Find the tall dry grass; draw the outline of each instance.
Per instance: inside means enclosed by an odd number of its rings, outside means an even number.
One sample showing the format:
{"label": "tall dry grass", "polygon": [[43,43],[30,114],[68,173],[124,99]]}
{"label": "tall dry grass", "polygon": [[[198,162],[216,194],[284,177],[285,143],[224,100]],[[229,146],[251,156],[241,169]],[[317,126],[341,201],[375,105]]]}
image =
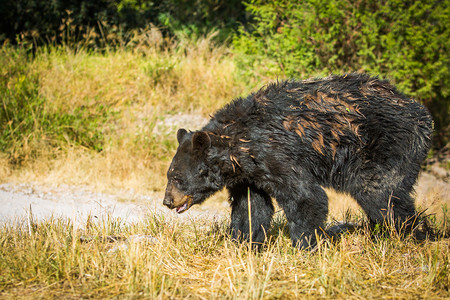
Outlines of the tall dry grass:
{"label": "tall dry grass", "polygon": [[[36,54],[26,65],[27,72],[38,78],[35,84],[40,99],[45,99],[45,109],[60,115],[76,116],[67,127],[74,123],[81,128],[86,127],[82,133],[94,139],[88,146],[73,140],[64,132],[60,134],[58,143],[49,146],[37,143],[20,148],[17,154],[9,154],[20,157],[21,166],[17,167],[17,163],[9,164],[10,168],[0,170],[3,180],[33,181],[43,183],[61,183],[90,185],[97,189],[114,188],[132,189],[139,191],[160,191],[163,187],[166,168],[176,146],[174,124],[165,121],[167,117],[180,113],[187,116],[200,115],[206,117],[220,106],[248,90],[244,83],[237,79],[233,57],[226,47],[215,45],[212,41],[213,35],[191,40],[176,41],[164,39],[159,31],[155,28],[136,34],[130,43],[115,50],[94,51],[80,47],[71,48],[64,46],[39,49]],[[45,140],[45,132],[33,140]],[[2,158],[8,167],[8,155]],[[186,126],[193,126],[187,122]]]}
{"label": "tall dry grass", "polygon": [[142,298],[179,299],[183,298],[200,299],[300,299],[409,299],[413,298],[434,299],[447,299],[449,295],[449,241],[444,239],[434,242],[427,241],[418,243],[409,238],[404,239],[379,237],[372,239],[367,232],[361,231],[343,236],[341,240],[334,244],[323,242],[315,253],[293,249],[285,231],[283,219],[277,218],[262,252],[249,251],[246,244],[237,244],[228,238],[225,223],[197,220],[185,223],[177,222],[149,212],[148,218],[143,223],[127,225],[120,219],[107,219],[87,222],[84,228],[76,229],[67,219],[51,219],[41,222],[25,221],[0,226],[0,297],[18,299],[41,298]]}

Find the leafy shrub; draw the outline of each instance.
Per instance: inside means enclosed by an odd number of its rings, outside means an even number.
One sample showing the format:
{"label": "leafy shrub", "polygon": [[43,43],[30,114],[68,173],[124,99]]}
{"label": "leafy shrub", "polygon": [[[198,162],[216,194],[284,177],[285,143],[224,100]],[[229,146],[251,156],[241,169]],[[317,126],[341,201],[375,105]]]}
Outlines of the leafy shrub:
{"label": "leafy shrub", "polygon": [[449,141],[449,115],[450,103],[449,98],[450,74],[449,70],[450,60],[450,31],[447,23],[450,18],[449,2],[433,0],[405,1],[395,0],[386,1],[310,0],[303,1],[279,0],[275,1],[253,0],[247,5],[247,9],[253,16],[253,22],[241,26],[234,40],[235,50],[243,55],[240,61],[241,68],[250,72],[256,71],[260,76],[305,77],[355,71],[364,71],[392,79],[403,92],[423,102],[433,115],[437,131],[436,146],[440,147]]}
{"label": "leafy shrub", "polygon": [[115,43],[121,40],[127,40],[131,31],[149,27],[151,24],[164,29],[165,36],[180,34],[190,36],[195,35],[199,36],[220,29],[224,29],[217,38],[221,40],[227,39],[230,35],[230,31],[245,19],[245,10],[241,0],[220,1],[212,0],[151,0],[147,1],[135,0],[83,0],[79,1],[65,0],[42,1],[38,0],[17,0],[15,1],[0,1],[0,44],[6,40],[15,43],[16,39],[32,41],[34,45],[44,45],[50,42],[54,44],[68,43],[72,45],[81,41],[85,41],[87,36],[94,37],[95,43],[89,47],[106,47],[119,46]]}
{"label": "leafy shrub", "polygon": [[30,159],[36,158],[39,154],[73,145],[77,145],[98,151],[102,150],[104,139],[100,124],[104,122],[110,115],[105,107],[99,106],[95,115],[88,113],[82,108],[78,108],[71,112],[59,112],[39,93],[39,79],[36,73],[32,70],[29,56],[24,51],[3,46],[0,51],[0,150],[8,155],[12,164],[20,164]]}

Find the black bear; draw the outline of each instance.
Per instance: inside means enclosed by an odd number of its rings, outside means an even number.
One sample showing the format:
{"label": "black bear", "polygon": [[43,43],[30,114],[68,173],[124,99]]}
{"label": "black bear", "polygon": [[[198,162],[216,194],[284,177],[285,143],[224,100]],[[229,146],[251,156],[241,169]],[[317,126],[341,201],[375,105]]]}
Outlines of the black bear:
{"label": "black bear", "polygon": [[179,146],[167,173],[168,183],[163,204],[181,213],[225,187],[229,192],[232,210],[231,217],[231,231],[234,238],[249,238],[248,192],[251,200],[252,242],[263,243],[274,212],[272,197],[285,212],[293,244],[305,248],[315,244],[315,232],[322,229],[328,213],[328,199],[323,187],[328,187],[352,195],[373,222],[383,222],[390,204],[397,224],[408,224],[408,220],[416,213],[411,193],[422,163],[429,151],[433,124],[430,114],[422,105],[402,94],[386,81],[363,74],[348,74],[318,79],[276,82],[245,98],[236,99],[214,114],[209,122],[203,129],[192,133],[180,128],[177,134]]}

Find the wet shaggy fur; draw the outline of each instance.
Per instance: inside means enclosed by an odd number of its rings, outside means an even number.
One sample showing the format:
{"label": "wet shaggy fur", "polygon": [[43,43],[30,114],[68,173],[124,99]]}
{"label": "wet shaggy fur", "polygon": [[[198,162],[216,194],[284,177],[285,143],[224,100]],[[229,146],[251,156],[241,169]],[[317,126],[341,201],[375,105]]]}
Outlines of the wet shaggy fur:
{"label": "wet shaggy fur", "polygon": [[179,147],[168,172],[168,183],[164,204],[181,212],[202,201],[225,186],[229,192],[232,210],[231,217],[231,232],[235,238],[249,238],[248,190],[251,202],[252,240],[256,243],[263,243],[274,212],[273,197],[286,214],[293,244],[304,248],[315,243],[315,232],[323,228],[328,212],[328,199],[323,187],[333,188],[353,196],[373,223],[383,222],[390,204],[397,224],[408,227],[416,212],[411,193],[422,163],[429,152],[432,129],[432,120],[429,113],[422,105],[400,93],[386,81],[360,74],[348,74],[304,81],[286,81],[274,83],[245,98],[236,99],[214,114],[209,123],[201,131],[189,132],[181,128],[178,133]]}

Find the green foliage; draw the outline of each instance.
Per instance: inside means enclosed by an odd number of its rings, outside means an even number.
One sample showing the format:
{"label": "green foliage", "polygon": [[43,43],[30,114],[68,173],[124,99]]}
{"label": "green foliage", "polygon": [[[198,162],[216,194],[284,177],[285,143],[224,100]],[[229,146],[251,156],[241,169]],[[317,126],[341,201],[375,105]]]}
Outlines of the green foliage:
{"label": "green foliage", "polygon": [[[112,47],[117,39],[127,40],[130,36],[130,32],[148,27],[152,24],[163,29],[166,36],[181,35],[186,36],[201,35],[215,30],[224,29],[217,38],[221,40],[227,39],[231,34],[231,30],[237,27],[238,23],[245,20],[245,8],[240,0],[233,0],[225,2],[214,0],[86,0],[79,1],[65,0],[44,1],[35,0],[0,1],[0,43],[7,40],[12,43],[16,42],[16,39],[30,41],[35,45],[42,45],[50,42],[54,44],[71,43],[83,41],[88,37],[94,37],[95,43],[89,47]],[[69,41],[67,33],[71,33]]]}
{"label": "green foliage", "polygon": [[449,141],[448,131],[450,102],[449,98],[450,74],[448,66],[450,65],[450,31],[448,25],[450,10],[448,1],[433,1],[429,0],[411,1],[378,1],[316,0],[298,1],[282,0],[274,1],[254,0],[247,4],[247,9],[253,16],[253,22],[241,26],[234,40],[235,49],[243,55],[240,62],[242,69],[264,76],[298,77],[302,78],[312,76],[355,71],[363,71],[390,78],[403,92],[424,102],[433,115],[437,129],[436,146],[440,147]]}
{"label": "green foliage", "polygon": [[218,1],[216,0],[166,0],[161,2],[158,18],[159,24],[167,27],[169,31],[179,36],[198,36],[207,34],[212,31],[219,31],[217,39],[223,41],[228,39],[231,35],[233,30],[238,26],[238,22],[245,22],[245,7],[241,0]]}
{"label": "green foliage", "polygon": [[95,114],[87,112],[84,108],[77,108],[70,113],[57,111],[39,92],[39,81],[38,74],[32,71],[30,57],[23,51],[4,46],[0,51],[0,151],[6,153],[13,164],[20,164],[29,159],[35,158],[41,153],[45,153],[51,149],[55,150],[69,146],[76,145],[99,151],[103,148],[104,139],[101,126],[111,115],[104,106],[99,106]]}
{"label": "green foliage", "polygon": [[16,39],[26,39],[31,40],[36,44],[41,44],[50,42],[57,43],[64,41],[65,26],[70,25],[69,29],[77,39],[83,38],[83,34],[90,28],[96,27],[103,22],[111,21],[112,25],[118,18],[113,1],[106,0],[84,1],[57,0],[53,1],[37,1],[19,0],[17,1],[2,1],[0,5],[0,42],[7,39],[11,42],[15,42]]}

